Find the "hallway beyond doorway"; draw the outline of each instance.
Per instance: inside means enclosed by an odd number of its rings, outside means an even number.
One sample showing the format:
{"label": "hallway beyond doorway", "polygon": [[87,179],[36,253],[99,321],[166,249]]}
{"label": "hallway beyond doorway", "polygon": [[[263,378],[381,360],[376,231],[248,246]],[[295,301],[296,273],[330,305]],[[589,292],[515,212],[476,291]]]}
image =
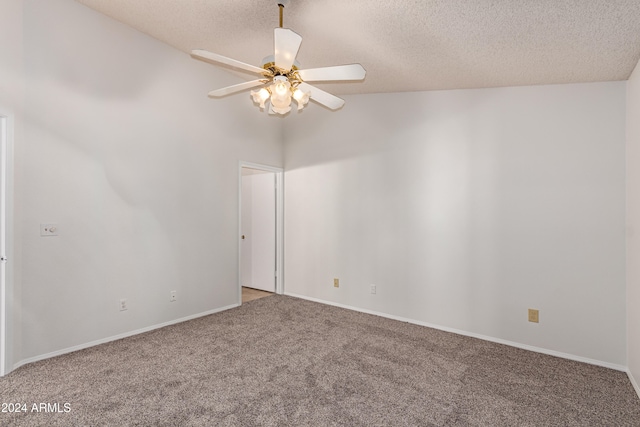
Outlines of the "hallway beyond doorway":
{"label": "hallway beyond doorway", "polygon": [[242,303],[254,300],[273,295],[273,293],[271,292],[264,291],[246,287],[242,287]]}

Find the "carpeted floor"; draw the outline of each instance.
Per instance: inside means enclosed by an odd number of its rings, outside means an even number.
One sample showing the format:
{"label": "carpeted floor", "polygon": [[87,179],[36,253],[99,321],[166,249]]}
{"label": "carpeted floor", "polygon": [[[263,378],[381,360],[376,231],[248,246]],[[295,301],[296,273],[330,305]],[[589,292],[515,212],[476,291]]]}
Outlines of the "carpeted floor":
{"label": "carpeted floor", "polygon": [[[27,413],[0,413],[0,426],[87,426],[439,426],[640,426],[640,401],[624,373],[422,327],[293,298],[275,295],[246,303],[239,308],[25,366],[0,380],[0,400],[5,403],[27,403]],[[32,412],[33,404],[50,403],[49,409],[61,412]]]}

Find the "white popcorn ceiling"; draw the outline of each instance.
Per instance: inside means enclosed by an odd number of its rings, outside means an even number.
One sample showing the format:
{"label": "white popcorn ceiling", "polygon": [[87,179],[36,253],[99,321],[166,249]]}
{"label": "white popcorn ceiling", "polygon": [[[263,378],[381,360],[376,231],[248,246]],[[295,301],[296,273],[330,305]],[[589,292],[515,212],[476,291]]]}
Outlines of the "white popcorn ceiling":
{"label": "white popcorn ceiling", "polygon": [[[293,29],[304,38],[297,58],[303,69],[359,62],[367,69],[365,82],[316,85],[335,94],[371,93],[453,89],[626,80],[640,58],[640,0],[290,0],[284,12],[284,27]],[[194,49],[204,49],[260,67],[264,57],[273,53],[273,29],[278,26],[277,0],[76,0],[186,53]],[[246,81],[254,76],[246,74]]]}

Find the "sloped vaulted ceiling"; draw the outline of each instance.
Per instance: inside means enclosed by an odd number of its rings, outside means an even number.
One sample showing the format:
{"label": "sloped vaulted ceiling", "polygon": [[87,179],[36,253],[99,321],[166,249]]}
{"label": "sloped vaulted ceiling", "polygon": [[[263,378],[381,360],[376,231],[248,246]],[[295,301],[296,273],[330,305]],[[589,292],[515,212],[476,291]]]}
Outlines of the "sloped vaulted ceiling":
{"label": "sloped vaulted ceiling", "polygon": [[[367,80],[361,83],[327,84],[321,86],[337,94],[390,92],[623,80],[627,79],[640,58],[640,0],[302,0],[291,0],[285,10],[284,25],[302,35],[303,41],[298,60],[304,68],[359,62],[367,69]],[[273,30],[278,24],[277,0],[76,0],[187,53],[193,49],[204,49],[259,66],[262,59],[273,52]]]}

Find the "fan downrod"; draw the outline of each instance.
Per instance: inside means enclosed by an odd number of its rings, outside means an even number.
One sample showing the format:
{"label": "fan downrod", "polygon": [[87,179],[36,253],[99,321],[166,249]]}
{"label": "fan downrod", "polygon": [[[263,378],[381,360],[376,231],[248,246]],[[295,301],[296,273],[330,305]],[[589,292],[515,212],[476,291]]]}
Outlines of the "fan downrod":
{"label": "fan downrod", "polygon": [[277,3],[277,4],[279,8],[279,27],[282,28],[283,28],[283,14],[285,6],[289,3],[289,0],[278,0]]}

